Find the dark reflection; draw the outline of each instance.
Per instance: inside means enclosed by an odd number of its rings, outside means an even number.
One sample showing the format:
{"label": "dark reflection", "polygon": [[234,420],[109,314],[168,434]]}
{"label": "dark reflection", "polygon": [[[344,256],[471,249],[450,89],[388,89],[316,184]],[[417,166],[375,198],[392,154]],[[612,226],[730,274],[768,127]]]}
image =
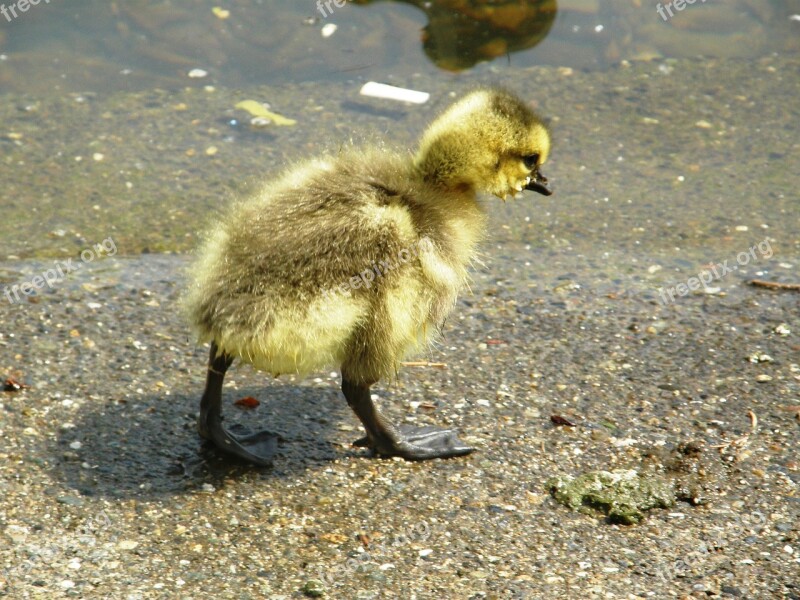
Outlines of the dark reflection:
{"label": "dark reflection", "polygon": [[[430,21],[423,31],[423,46],[426,54],[438,67],[452,71],[460,71],[471,67],[478,63],[534,47],[545,38],[555,19],[557,11],[557,0],[395,0],[416,6],[425,12]],[[371,4],[377,0],[353,0],[353,4]]]}

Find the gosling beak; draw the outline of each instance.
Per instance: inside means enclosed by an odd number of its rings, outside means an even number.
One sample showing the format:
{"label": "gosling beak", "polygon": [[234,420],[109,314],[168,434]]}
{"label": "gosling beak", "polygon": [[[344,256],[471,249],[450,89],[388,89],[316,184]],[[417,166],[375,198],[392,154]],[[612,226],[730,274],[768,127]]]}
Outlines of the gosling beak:
{"label": "gosling beak", "polygon": [[554,191],[549,187],[547,178],[537,171],[533,172],[531,176],[528,176],[524,189],[531,190],[547,196],[551,195]]}

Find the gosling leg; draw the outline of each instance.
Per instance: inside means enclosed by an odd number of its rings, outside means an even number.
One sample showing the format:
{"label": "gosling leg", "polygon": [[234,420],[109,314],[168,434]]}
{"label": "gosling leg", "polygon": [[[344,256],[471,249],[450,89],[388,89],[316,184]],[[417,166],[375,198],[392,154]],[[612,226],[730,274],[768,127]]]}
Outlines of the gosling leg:
{"label": "gosling leg", "polygon": [[247,435],[233,434],[222,426],[222,387],[225,374],[234,359],[224,353],[219,353],[216,344],[212,341],[209,360],[206,385],[201,401],[200,414],[198,420],[198,430],[201,437],[213,443],[218,449],[260,466],[270,466],[277,447],[278,435],[263,431]]}
{"label": "gosling leg", "polygon": [[354,445],[370,447],[377,455],[386,457],[397,456],[410,460],[426,460],[436,458],[447,458],[465,455],[472,452],[476,449],[466,445],[458,439],[454,430],[445,428],[427,427],[396,426],[389,422],[373,402],[370,395],[370,384],[356,384],[343,377],[342,390],[348,403],[360,420],[367,432],[366,437],[356,441]]}

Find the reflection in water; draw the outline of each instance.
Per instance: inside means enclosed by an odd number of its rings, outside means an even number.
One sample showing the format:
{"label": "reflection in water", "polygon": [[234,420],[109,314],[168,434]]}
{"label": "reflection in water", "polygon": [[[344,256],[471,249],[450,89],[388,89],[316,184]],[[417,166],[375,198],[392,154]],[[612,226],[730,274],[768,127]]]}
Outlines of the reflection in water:
{"label": "reflection in water", "polygon": [[[213,85],[240,87],[256,84],[280,85],[302,81],[335,81],[352,76],[380,80],[389,75],[401,78],[417,73],[440,75],[442,69],[457,71],[515,52],[515,66],[548,65],[586,69],[602,68],[628,61],[642,61],[684,57],[755,58],[800,51],[797,16],[800,11],[800,0],[719,0],[689,4],[665,21],[652,3],[630,0],[403,0],[392,2],[357,0],[320,12],[315,0],[291,3],[286,0],[196,0],[187,3],[170,0],[83,1],[42,3],[9,21],[0,14],[0,92],[49,93],[55,90],[80,92]],[[207,73],[207,78],[188,78],[196,68]],[[421,26],[424,33],[422,49],[417,38]]]}
{"label": "reflection in water", "polygon": [[[556,0],[397,0],[421,8],[428,15],[429,23],[424,29],[423,42],[426,55],[440,68],[452,71],[457,71],[469,68],[480,62],[534,47],[545,38],[556,16]],[[375,0],[354,0],[354,4],[370,4]]]}

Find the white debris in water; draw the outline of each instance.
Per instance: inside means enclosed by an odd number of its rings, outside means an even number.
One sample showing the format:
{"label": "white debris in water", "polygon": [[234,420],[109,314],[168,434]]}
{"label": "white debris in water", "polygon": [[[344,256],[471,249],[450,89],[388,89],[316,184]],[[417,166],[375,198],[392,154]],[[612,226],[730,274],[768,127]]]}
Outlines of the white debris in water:
{"label": "white debris in water", "polygon": [[321,29],[321,34],[323,38],[327,38],[331,36],[335,33],[339,26],[333,23],[329,23],[324,25]]}
{"label": "white debris in water", "polygon": [[429,93],[393,86],[371,81],[363,85],[360,91],[361,95],[384,99],[403,101],[418,104],[422,104],[428,101],[430,95]]}
{"label": "white debris in water", "polygon": [[208,72],[204,70],[199,68],[191,69],[188,73],[188,77],[193,78],[203,78],[207,76]]}

